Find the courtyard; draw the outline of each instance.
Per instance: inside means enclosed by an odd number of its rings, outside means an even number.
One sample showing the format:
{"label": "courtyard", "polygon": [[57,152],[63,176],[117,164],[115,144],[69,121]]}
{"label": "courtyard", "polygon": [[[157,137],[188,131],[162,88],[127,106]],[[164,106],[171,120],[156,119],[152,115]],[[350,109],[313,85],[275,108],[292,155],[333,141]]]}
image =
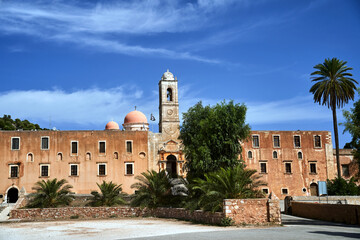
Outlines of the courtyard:
{"label": "courtyard", "polygon": [[275,239],[279,240],[284,239],[318,239],[325,238],[329,240],[334,239],[360,239],[360,230],[359,226],[353,225],[347,225],[306,219],[287,215],[283,215],[283,226],[275,227],[258,227],[254,226],[234,227],[222,227],[203,225],[171,219],[143,218],[134,218],[103,220],[77,221],[60,221],[38,222],[18,222],[4,223],[0,224],[0,239],[12,240],[25,239],[31,240],[36,239],[121,239],[191,239],[195,240],[208,239]]}

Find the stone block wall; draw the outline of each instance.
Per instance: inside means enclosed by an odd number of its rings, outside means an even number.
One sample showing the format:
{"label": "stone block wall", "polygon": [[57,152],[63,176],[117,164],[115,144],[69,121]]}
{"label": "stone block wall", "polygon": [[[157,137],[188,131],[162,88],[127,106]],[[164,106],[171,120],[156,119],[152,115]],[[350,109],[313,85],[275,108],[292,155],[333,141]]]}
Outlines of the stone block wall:
{"label": "stone block wall", "polygon": [[10,215],[10,219],[33,220],[48,220],[65,219],[69,219],[73,217],[76,217],[81,219],[98,218],[100,219],[114,217],[134,217],[145,216],[149,214],[147,209],[134,208],[130,207],[66,207],[64,208],[42,208],[22,209],[18,209],[12,210]]}
{"label": "stone block wall", "polygon": [[205,212],[200,210],[192,211],[194,212],[181,208],[158,208],[153,211],[153,215],[157,217],[164,218],[174,218],[184,220],[189,220],[203,223],[212,224],[220,224],[224,216],[224,214],[220,212],[213,213],[209,212]]}
{"label": "stone block wall", "polygon": [[350,224],[356,224],[360,225],[360,206],[358,205],[333,204],[312,203],[296,202],[291,202],[292,212],[293,215],[302,217],[315,219],[327,221],[343,223]]}
{"label": "stone block wall", "polygon": [[268,218],[267,209],[267,199],[225,199],[224,202],[224,211],[225,217],[232,218],[235,224],[250,224],[263,223],[267,222]]}

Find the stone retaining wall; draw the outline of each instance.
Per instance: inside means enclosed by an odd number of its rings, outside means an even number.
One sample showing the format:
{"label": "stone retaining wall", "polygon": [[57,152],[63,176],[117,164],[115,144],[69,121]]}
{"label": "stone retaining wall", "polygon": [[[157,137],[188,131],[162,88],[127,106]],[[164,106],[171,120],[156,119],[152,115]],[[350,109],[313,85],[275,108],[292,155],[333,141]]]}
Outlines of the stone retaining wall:
{"label": "stone retaining wall", "polygon": [[350,224],[356,224],[360,225],[360,206],[358,205],[331,204],[307,203],[301,202],[296,202],[291,202],[292,214],[296,216],[327,221],[343,223]]}
{"label": "stone retaining wall", "polygon": [[229,217],[233,219],[236,224],[263,224],[269,222],[279,224],[281,223],[279,200],[259,199],[226,199],[224,202],[224,212],[211,213],[198,210],[193,212],[182,208],[158,208],[154,210],[136,208],[124,206],[125,207],[76,207],[54,208],[50,208],[16,209],[11,211],[10,215],[10,219],[30,220],[49,220],[78,218],[83,219],[96,218],[100,219],[116,217],[118,218],[129,217],[134,217],[153,216],[163,218],[174,218],[184,220],[188,220],[211,224],[220,224],[222,219],[225,217]]}

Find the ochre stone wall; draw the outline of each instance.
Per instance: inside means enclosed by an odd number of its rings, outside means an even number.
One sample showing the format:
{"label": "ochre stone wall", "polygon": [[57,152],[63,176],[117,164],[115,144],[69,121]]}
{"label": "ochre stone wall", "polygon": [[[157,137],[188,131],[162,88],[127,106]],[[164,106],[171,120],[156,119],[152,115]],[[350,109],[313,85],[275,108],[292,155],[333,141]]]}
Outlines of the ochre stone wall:
{"label": "ochre stone wall", "polygon": [[356,224],[360,225],[360,205],[331,204],[308,203],[298,202],[294,202],[294,200],[291,204],[292,210],[293,215],[302,217],[322,220],[327,221],[343,223],[350,224]]}

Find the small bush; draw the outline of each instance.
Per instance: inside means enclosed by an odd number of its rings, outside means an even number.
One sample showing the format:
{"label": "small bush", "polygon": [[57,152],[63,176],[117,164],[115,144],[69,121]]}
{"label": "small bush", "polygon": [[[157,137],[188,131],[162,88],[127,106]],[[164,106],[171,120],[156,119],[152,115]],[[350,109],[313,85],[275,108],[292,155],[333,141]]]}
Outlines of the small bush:
{"label": "small bush", "polygon": [[78,219],[79,217],[79,215],[74,215],[69,217],[71,218],[69,219]]}
{"label": "small bush", "polygon": [[234,224],[234,222],[232,218],[228,217],[225,217],[221,219],[220,225],[223,226],[233,226]]}
{"label": "small bush", "polygon": [[113,214],[109,216],[111,217],[109,218],[115,218],[119,217],[115,214]]}

